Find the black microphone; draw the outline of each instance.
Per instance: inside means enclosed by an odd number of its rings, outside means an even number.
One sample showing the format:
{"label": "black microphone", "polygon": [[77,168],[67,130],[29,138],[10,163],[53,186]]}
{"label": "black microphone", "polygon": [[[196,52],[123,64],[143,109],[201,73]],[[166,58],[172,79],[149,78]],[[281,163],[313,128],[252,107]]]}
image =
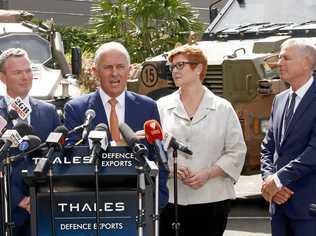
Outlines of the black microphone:
{"label": "black microphone", "polygon": [[101,149],[106,150],[108,145],[107,131],[108,129],[107,125],[103,123],[101,123],[96,126],[95,130],[91,131],[90,132],[88,137],[89,141],[89,145],[91,149],[91,153],[90,156],[93,161],[93,163],[100,154],[101,150]]}
{"label": "black microphone", "polygon": [[42,147],[44,146],[40,144],[42,143],[41,139],[38,136],[34,135],[27,135],[22,138],[18,147],[21,152],[17,155],[10,157],[10,161],[13,162],[17,161],[23,158],[27,155],[37,150]]}
{"label": "black microphone", "polygon": [[192,155],[193,153],[188,147],[183,144],[179,142],[170,134],[165,133],[164,148],[166,152],[169,148],[174,148],[172,149],[183,151],[181,152],[185,153],[189,155]]}
{"label": "black microphone", "polygon": [[13,128],[12,130],[6,130],[0,139],[5,142],[4,143],[0,150],[0,161],[5,156],[7,152],[10,147],[18,147],[19,144],[22,136],[28,135],[32,133],[32,129],[31,126],[25,123],[17,123]]}
{"label": "black microphone", "polygon": [[12,109],[11,108],[8,112],[8,117],[10,121],[11,121],[15,120],[19,118],[19,116],[16,110]]}
{"label": "black microphone", "polygon": [[37,164],[33,172],[35,176],[41,176],[46,172],[48,168],[50,163],[50,159],[52,158],[53,153],[59,151],[60,153],[63,149],[63,145],[65,144],[65,139],[67,136],[69,131],[68,130],[65,126],[59,126],[53,131],[55,132],[51,132],[45,142],[48,147],[49,145],[49,149],[45,156],[45,158],[41,158]]}
{"label": "black microphone", "polygon": [[[134,154],[135,154],[136,158],[142,158],[143,160],[144,166],[146,164],[149,169],[149,174],[152,176],[156,176],[158,173],[158,168],[155,162],[149,160],[148,157],[148,150],[144,144],[141,144],[138,140],[136,135],[132,129],[126,124],[122,122],[119,126],[119,129],[123,137]],[[139,159],[136,160],[140,161]]]}
{"label": "black microphone", "polygon": [[92,109],[88,109],[85,113],[85,120],[82,126],[83,127],[82,136],[82,140],[84,140],[87,136],[90,129],[90,126],[93,119],[95,118],[96,114],[94,110]]}

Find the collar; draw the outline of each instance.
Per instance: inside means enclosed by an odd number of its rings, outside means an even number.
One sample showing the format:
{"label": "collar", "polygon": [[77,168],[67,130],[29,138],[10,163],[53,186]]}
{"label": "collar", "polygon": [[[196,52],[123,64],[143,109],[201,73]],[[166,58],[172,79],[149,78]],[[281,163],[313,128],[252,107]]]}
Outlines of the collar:
{"label": "collar", "polygon": [[[125,97],[126,91],[125,90],[117,97],[116,98],[117,102],[118,100],[118,104],[116,104],[120,107],[125,107]],[[100,88],[99,91],[102,102],[106,107],[106,104],[108,104],[108,101],[112,98],[109,96]]]}
{"label": "collar", "polygon": [[[8,95],[5,96],[5,101],[8,106],[12,103],[13,103],[15,99],[11,97]],[[31,107],[30,102],[30,97],[28,94],[26,97],[22,99],[24,104],[29,107]]]}
{"label": "collar", "polygon": [[[203,85],[204,93],[204,94],[198,109],[195,114],[194,117],[193,122],[197,122],[202,119],[208,114],[210,110],[216,110],[217,106],[216,100],[215,98],[216,96],[209,89],[204,86]],[[168,103],[163,105],[169,110],[171,109],[178,116],[184,119],[189,119],[189,118],[185,110],[182,102],[180,98],[180,90],[178,90],[172,94],[171,95],[171,99],[168,99]]]}
{"label": "collar", "polygon": [[[312,84],[313,82],[313,77],[309,77],[311,78],[302,86],[295,92],[299,98],[302,99],[305,94]],[[292,89],[292,86],[290,89],[290,97],[294,92]]]}

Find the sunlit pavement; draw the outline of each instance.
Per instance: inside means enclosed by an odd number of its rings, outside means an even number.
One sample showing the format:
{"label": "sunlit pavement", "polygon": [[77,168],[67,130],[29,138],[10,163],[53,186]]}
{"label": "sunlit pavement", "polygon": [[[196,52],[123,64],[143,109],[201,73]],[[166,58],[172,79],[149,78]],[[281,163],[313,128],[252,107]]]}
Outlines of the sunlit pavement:
{"label": "sunlit pavement", "polygon": [[268,206],[260,196],[261,180],[260,175],[254,175],[252,176],[241,176],[238,182],[235,187],[237,194],[237,199],[233,203],[232,210],[229,217],[227,227],[224,236],[266,236],[271,235],[270,221],[267,210]]}

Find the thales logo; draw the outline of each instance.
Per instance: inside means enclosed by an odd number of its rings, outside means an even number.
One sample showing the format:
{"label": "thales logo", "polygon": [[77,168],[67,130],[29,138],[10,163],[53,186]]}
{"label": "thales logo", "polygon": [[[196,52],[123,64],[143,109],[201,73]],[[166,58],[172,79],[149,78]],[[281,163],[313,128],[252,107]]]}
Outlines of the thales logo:
{"label": "thales logo", "polygon": [[[91,203],[83,202],[85,203],[74,202],[70,203],[61,202],[57,203],[57,207],[60,212],[95,212],[96,210],[96,203]],[[102,204],[100,204],[99,209],[100,212],[120,212],[125,211],[125,203],[123,202],[105,202]]]}

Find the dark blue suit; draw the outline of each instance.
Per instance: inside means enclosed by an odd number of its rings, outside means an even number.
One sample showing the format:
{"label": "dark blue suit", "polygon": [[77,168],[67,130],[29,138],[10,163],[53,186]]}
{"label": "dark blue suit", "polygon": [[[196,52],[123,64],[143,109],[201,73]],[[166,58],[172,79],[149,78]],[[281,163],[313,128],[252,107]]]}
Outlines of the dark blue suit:
{"label": "dark blue suit", "polygon": [[[289,89],[283,92],[275,97],[272,108],[272,112],[270,118],[270,128],[262,144],[261,161],[262,167],[261,167],[263,179],[270,175],[276,173],[282,184],[292,190],[294,194],[285,204],[279,205],[272,203],[271,207],[274,211],[272,217],[272,227],[274,231],[273,219],[279,219],[280,216],[299,221],[303,220],[312,221],[316,219],[309,216],[309,204],[316,201],[316,82],[314,81],[300,102],[287,129],[281,143],[281,130],[284,113],[284,108],[289,96]],[[301,235],[310,235],[312,229],[308,227],[301,227],[298,230],[299,225],[289,225],[292,231],[299,230]],[[284,231],[286,228],[279,227],[278,232],[275,232],[276,235],[287,235]],[[313,235],[316,235],[314,230]]]}
{"label": "dark blue suit", "polygon": [[[17,230],[20,227],[28,227],[29,221],[29,213],[25,210],[17,206],[19,203],[25,196],[29,196],[29,191],[28,187],[24,182],[21,176],[21,170],[27,168],[28,161],[23,159],[13,164],[11,184],[12,192],[12,216]],[[51,131],[52,132],[60,123],[59,118],[54,106],[50,104],[43,102],[33,98],[30,98],[30,104],[32,109],[31,116],[31,124],[33,133],[41,138],[42,141],[45,141]],[[8,117],[7,105],[4,99],[0,97],[0,115],[7,119]],[[12,128],[13,124],[10,121],[7,126],[8,128]],[[23,234],[19,233],[19,236],[28,235],[30,233],[26,232]]]}
{"label": "dark blue suit", "polygon": [[[85,95],[84,95],[67,103],[64,108],[65,120],[65,126],[70,130],[77,126],[81,125],[84,122],[86,110],[91,109],[95,110],[96,116],[92,122],[91,128],[94,129],[96,125],[100,123],[104,123],[108,125],[108,121],[104,107],[102,101],[100,97],[99,91],[98,91]],[[156,103],[151,99],[145,96],[143,96],[127,91],[126,90],[125,105],[125,116],[124,121],[135,131],[143,129],[144,122],[147,120],[154,119],[159,121],[159,115]],[[161,170],[160,173],[160,207],[164,207],[168,201],[168,191],[166,186],[167,176],[166,172]],[[80,134],[75,134],[70,138],[72,143],[80,139]]]}

